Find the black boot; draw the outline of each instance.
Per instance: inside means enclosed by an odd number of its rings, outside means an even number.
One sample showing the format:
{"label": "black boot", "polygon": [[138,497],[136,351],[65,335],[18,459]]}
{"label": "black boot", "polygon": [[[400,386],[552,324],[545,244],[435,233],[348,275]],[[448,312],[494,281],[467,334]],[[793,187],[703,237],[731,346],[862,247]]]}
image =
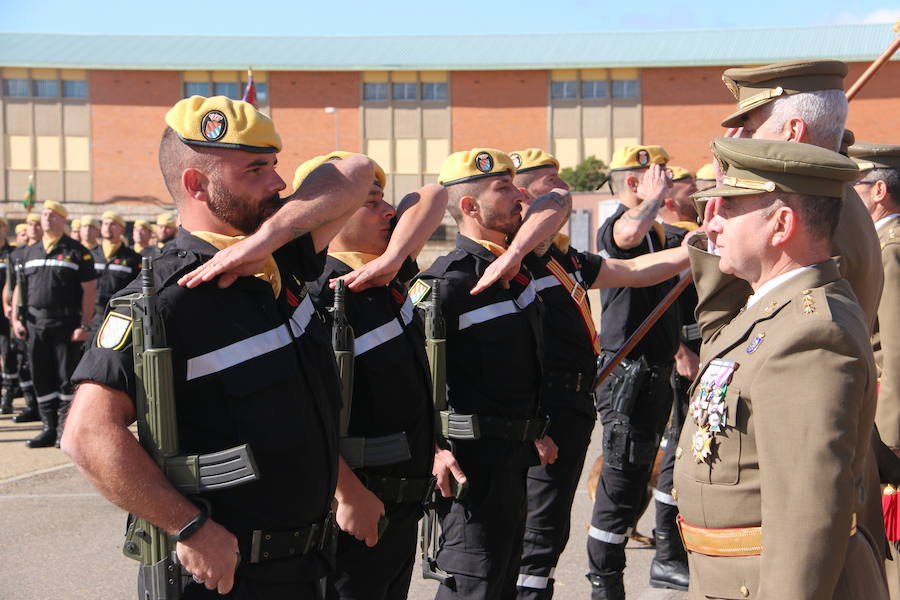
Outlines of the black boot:
{"label": "black boot", "polygon": [[14,396],[14,386],[8,383],[4,385],[2,393],[2,398],[0,398],[0,414],[10,414],[14,411],[12,407]]}
{"label": "black boot", "polygon": [[618,573],[610,576],[602,576],[590,574],[586,575],[592,586],[591,600],[625,600],[625,592],[622,573]]}
{"label": "black boot", "polygon": [[23,391],[23,395],[26,402],[26,409],[13,418],[14,423],[19,423],[36,422],[42,420],[39,413],[37,400],[33,388],[25,388]]}
{"label": "black boot", "polygon": [[57,416],[57,400],[52,400],[39,404],[39,411],[41,420],[43,424],[43,429],[36,437],[26,442],[26,446],[33,448],[52,447],[56,444]]}
{"label": "black boot", "polygon": [[58,420],[56,431],[57,436],[55,442],[55,447],[60,448],[65,424],[71,402],[70,396],[69,399],[59,399]]}
{"label": "black boot", "polygon": [[650,585],[655,588],[664,588],[687,591],[689,582],[689,574],[687,556],[677,529],[677,507],[656,501],[657,527],[654,531],[654,536],[656,543],[656,554],[651,564],[650,575]]}

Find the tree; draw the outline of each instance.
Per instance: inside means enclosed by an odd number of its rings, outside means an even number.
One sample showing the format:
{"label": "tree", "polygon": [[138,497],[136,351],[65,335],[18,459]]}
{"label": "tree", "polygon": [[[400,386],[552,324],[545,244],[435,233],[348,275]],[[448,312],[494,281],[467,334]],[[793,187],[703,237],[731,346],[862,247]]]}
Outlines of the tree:
{"label": "tree", "polygon": [[607,166],[604,162],[592,155],[573,168],[567,167],[561,170],[560,177],[570,185],[572,191],[593,191],[606,182],[607,178],[606,170]]}

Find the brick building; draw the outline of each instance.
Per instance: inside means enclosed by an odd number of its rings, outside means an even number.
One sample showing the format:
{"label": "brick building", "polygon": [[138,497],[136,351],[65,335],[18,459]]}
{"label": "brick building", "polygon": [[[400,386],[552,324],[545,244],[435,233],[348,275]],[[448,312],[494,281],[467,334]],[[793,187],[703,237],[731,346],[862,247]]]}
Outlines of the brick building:
{"label": "brick building", "polygon": [[[165,111],[179,99],[193,94],[241,96],[251,64],[262,110],[273,117],[284,141],[279,170],[289,184],[294,168],[307,158],[336,148],[365,152],[379,162],[389,175],[388,197],[395,200],[408,190],[435,179],[440,163],[451,152],[481,145],[509,150],[535,146],[547,148],[569,167],[593,154],[606,162],[616,146],[641,142],[665,145],[674,163],[694,170],[710,160],[709,141],[721,132],[719,119],[733,110],[734,101],[721,82],[721,71],[730,66],[746,66],[800,58],[837,58],[851,63],[849,81],[854,81],[895,36],[888,24],[796,28],[553,35],[308,37],[166,36],[102,36],[47,34],[0,34],[0,67],[3,83],[0,105],[0,163],[3,167],[0,195],[7,217],[22,217],[21,199],[32,175],[38,200],[62,200],[77,213],[98,213],[112,204],[131,218],[150,215],[172,205],[157,168],[156,153]],[[889,62],[851,105],[849,124],[859,140],[896,143],[900,138],[900,61]],[[572,220],[575,226],[590,230],[593,199],[580,199],[587,221]]]}

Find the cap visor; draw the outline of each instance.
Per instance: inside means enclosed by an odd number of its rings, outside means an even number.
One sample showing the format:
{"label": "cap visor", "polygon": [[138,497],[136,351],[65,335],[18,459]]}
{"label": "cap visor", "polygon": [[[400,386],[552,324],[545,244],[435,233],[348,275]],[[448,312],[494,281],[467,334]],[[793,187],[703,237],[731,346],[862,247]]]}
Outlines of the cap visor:
{"label": "cap visor", "polygon": [[744,121],[741,117],[757,107],[753,107],[747,108],[739,110],[729,115],[721,121],[721,126],[727,128],[737,128],[742,126]]}

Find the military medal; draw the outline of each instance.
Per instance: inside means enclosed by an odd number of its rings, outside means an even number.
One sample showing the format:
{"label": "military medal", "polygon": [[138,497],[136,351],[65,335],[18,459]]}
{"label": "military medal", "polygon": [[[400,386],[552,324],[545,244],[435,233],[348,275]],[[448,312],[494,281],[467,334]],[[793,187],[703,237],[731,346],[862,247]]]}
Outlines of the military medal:
{"label": "military medal", "polygon": [[766,335],[765,333],[761,333],[754,338],[746,348],[746,353],[751,354],[755,352],[764,340]]}
{"label": "military medal", "polygon": [[734,361],[719,359],[715,359],[707,367],[699,383],[699,388],[690,406],[690,416],[698,428],[694,435],[692,447],[695,459],[698,463],[709,459],[712,453],[712,444],[716,433],[721,433],[727,425],[729,415],[725,401],[726,392],[732,376],[739,364]]}

